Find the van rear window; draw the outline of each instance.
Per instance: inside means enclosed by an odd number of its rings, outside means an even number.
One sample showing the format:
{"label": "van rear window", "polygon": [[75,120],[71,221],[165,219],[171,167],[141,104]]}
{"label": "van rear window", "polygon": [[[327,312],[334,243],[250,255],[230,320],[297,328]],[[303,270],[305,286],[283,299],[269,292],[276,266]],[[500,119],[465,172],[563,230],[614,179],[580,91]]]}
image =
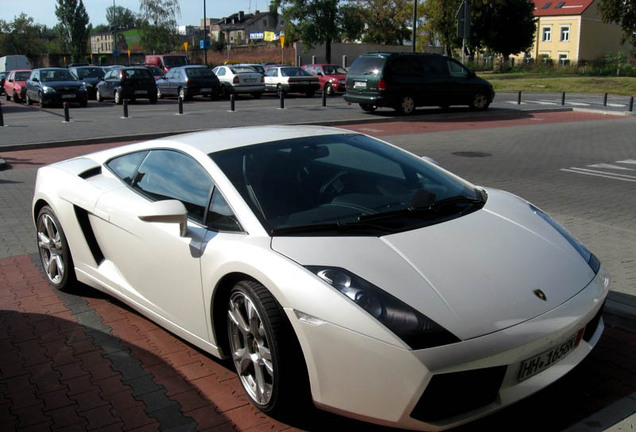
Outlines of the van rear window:
{"label": "van rear window", "polygon": [[386,61],[386,58],[380,57],[360,57],[355,60],[350,69],[349,72],[350,75],[377,75],[381,72],[384,65]]}

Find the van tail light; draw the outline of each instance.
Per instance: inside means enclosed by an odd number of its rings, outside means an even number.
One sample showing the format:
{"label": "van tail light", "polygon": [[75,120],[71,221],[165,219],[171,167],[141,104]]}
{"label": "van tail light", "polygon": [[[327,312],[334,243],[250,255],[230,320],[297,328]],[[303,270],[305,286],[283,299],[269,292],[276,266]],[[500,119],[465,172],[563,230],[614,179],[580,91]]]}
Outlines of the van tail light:
{"label": "van tail light", "polygon": [[378,79],[378,91],[386,91],[387,85],[386,87],[386,82],[384,79],[380,79],[379,81]]}
{"label": "van tail light", "polygon": [[240,81],[238,76],[235,76],[233,79],[233,83],[236,84],[238,84]]}

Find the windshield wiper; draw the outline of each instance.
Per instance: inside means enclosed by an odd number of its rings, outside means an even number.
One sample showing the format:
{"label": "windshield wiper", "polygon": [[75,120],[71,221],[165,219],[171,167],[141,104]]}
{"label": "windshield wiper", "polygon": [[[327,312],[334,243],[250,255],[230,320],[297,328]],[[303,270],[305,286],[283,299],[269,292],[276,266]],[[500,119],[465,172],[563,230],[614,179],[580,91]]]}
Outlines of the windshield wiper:
{"label": "windshield wiper", "polygon": [[393,232],[387,228],[371,224],[366,224],[358,222],[353,222],[351,223],[333,223],[306,225],[277,228],[271,230],[271,235],[275,236],[294,235],[301,234],[305,235],[320,234],[326,234],[331,233],[335,234],[342,233],[362,235],[371,235],[376,236]]}

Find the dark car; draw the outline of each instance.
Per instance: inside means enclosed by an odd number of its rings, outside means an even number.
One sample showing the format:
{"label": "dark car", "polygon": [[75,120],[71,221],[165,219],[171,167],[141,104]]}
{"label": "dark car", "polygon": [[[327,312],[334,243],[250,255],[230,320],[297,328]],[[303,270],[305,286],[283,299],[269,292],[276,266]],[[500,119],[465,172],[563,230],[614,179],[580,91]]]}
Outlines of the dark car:
{"label": "dark car", "polygon": [[218,97],[220,93],[220,83],[218,78],[209,67],[202,65],[190,65],[186,66],[174,67],[167,72],[164,78],[157,81],[157,96],[160,98],[166,96],[176,96],[185,99],[190,99],[194,96],[199,95],[214,98]]}
{"label": "dark car", "polygon": [[65,102],[77,102],[82,107],[86,107],[88,101],[86,87],[83,83],[73,76],[68,69],[62,68],[39,68],[32,71],[29,78],[26,82],[26,101],[29,106],[36,102],[42,107]]}
{"label": "dark car", "polygon": [[141,66],[129,67],[112,68],[97,85],[96,94],[96,98],[99,103],[107,99],[114,99],[116,104],[121,104],[125,98],[132,102],[141,98],[147,99],[153,104],[157,102],[157,89],[156,82],[151,72],[147,67]]}
{"label": "dark car", "polygon": [[390,107],[402,114],[410,114],[419,106],[439,106],[444,108],[454,105],[467,105],[476,110],[486,110],[494,98],[493,86],[453,59],[445,56],[434,54],[392,53],[369,53],[361,56],[354,61],[347,75],[345,100],[352,103],[358,103],[363,110],[371,112],[380,107]]}
{"label": "dark car", "polygon": [[103,68],[98,66],[72,66],[68,69],[76,78],[84,83],[86,87],[89,100],[90,99],[95,99],[96,95],[96,86],[101,80],[104,77],[105,73]]}
{"label": "dark car", "polygon": [[6,77],[6,75],[9,73],[7,72],[0,72],[0,94],[1,96],[4,91],[4,85]]}

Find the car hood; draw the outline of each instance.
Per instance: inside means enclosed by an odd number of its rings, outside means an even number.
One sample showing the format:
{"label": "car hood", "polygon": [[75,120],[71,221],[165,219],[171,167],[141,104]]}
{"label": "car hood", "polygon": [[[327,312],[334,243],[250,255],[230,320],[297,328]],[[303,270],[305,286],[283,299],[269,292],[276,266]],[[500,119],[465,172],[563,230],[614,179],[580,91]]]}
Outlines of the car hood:
{"label": "car hood", "polygon": [[[341,267],[372,283],[415,308],[464,340],[498,331],[538,316],[562,304],[586,287],[595,276],[590,267],[563,236],[531,210],[528,203],[506,192],[490,190],[488,201],[483,209],[460,218],[420,229],[379,237],[276,237],[272,239],[272,249],[303,265]],[[534,293],[540,289],[545,295],[545,301]]]}
{"label": "car hood", "polygon": [[73,88],[79,88],[82,84],[81,82],[75,81],[45,81],[41,83],[43,84],[41,85],[51,87],[58,89],[59,88],[66,88],[64,87]]}

